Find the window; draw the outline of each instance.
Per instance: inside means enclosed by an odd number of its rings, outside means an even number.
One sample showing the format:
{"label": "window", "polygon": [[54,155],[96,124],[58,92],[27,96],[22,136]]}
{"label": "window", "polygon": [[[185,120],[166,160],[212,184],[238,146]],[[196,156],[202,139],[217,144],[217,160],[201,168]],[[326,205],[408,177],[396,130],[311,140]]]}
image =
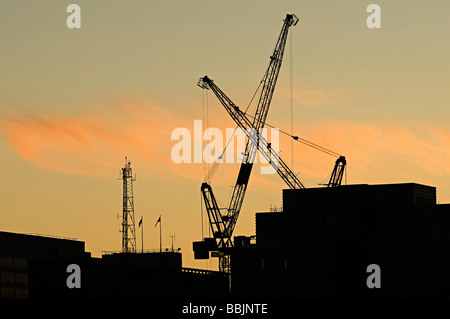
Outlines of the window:
{"label": "window", "polygon": [[15,295],[16,299],[28,299],[28,289],[26,288],[16,288],[15,292],[16,296]]}
{"label": "window", "polygon": [[27,258],[25,257],[19,256],[15,256],[14,259],[14,268],[17,269],[27,269]]}
{"label": "window", "polygon": [[1,287],[0,290],[0,298],[5,299],[13,299],[15,297],[14,294],[14,288],[6,287]]}
{"label": "window", "polygon": [[16,273],[16,278],[15,276],[16,282],[16,284],[19,285],[24,286],[28,286],[28,274],[26,273]]}
{"label": "window", "polygon": [[14,274],[15,273],[11,272],[4,271],[0,273],[0,281],[2,285],[7,284],[14,284]]}
{"label": "window", "polygon": [[13,268],[13,260],[12,256],[0,255],[0,267],[2,267]]}

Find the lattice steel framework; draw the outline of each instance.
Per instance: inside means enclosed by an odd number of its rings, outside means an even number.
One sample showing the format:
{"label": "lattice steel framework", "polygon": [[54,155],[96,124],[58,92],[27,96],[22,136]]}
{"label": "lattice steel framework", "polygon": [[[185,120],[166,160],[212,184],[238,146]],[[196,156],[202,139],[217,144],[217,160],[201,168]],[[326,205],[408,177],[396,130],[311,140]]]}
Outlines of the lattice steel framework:
{"label": "lattice steel framework", "polygon": [[131,161],[127,160],[127,157],[125,157],[125,166],[121,170],[121,176],[120,178],[123,182],[123,201],[122,224],[122,253],[136,253],[136,242],[135,223],[134,208],[133,187],[133,183],[135,180],[132,175]]}

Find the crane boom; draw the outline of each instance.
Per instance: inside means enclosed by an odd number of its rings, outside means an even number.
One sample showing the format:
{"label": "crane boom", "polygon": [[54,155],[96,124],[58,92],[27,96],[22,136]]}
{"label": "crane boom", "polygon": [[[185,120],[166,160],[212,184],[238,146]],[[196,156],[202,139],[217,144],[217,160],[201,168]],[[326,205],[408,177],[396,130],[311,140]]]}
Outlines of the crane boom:
{"label": "crane boom", "polygon": [[289,27],[297,24],[298,19],[295,15],[287,14],[285,19],[273,53],[270,59],[269,66],[261,82],[263,84],[257,107],[253,119],[251,127],[256,136],[253,139],[248,136],[244,156],[244,160],[240,167],[239,173],[237,179],[230,202],[228,210],[228,221],[226,225],[228,238],[230,240],[240,212],[250,176],[259,142],[259,135],[260,131],[264,126],[278,77],[281,67]]}
{"label": "crane boom", "polygon": [[[235,122],[251,139],[254,135],[249,133],[252,127],[252,123],[247,115],[237,106],[233,102],[207,75],[199,79],[198,85],[202,88],[212,90],[231,117]],[[289,188],[294,189],[305,188],[299,179],[283,160],[279,154],[273,148],[270,155],[265,152],[269,148],[269,144],[265,138],[261,135],[259,135],[259,143],[255,144],[259,147],[260,152],[276,171]],[[273,161],[274,157],[277,161]]]}
{"label": "crane boom", "polygon": [[281,67],[289,27],[294,26],[298,23],[299,19],[293,14],[287,14],[279,37],[276,44],[274,51],[270,59],[270,63],[266,73],[265,74],[262,81],[263,85],[260,96],[253,123],[253,126],[257,131],[264,126],[268,111],[271,102],[275,87]]}

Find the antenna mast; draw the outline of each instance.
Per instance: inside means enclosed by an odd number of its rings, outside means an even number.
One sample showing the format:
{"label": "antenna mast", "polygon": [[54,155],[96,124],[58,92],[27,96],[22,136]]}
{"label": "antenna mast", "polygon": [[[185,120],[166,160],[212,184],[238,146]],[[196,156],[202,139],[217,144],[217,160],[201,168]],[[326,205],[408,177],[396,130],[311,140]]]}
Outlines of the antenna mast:
{"label": "antenna mast", "polygon": [[122,177],[118,178],[123,180],[123,203],[122,226],[122,253],[136,253],[136,244],[135,223],[134,208],[133,187],[133,183],[136,179],[132,177],[131,161],[128,161],[126,156],[125,158],[125,166],[121,170],[121,176]]}
{"label": "antenna mast", "polygon": [[172,253],[174,251],[173,244],[173,242],[176,236],[176,234],[172,235],[168,235],[171,237],[172,241]]}

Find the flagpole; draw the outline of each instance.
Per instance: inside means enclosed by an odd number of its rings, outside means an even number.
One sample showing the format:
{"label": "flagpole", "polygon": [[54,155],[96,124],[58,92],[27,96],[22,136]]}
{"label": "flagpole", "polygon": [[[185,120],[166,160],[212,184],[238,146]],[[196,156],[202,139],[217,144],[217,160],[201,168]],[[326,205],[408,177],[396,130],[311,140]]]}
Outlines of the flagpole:
{"label": "flagpole", "polygon": [[141,233],[142,247],[142,254],[144,252],[143,247],[143,226],[144,228],[143,223],[143,216],[141,216],[142,228]]}
{"label": "flagpole", "polygon": [[160,215],[158,220],[155,225],[155,228],[159,222],[160,226],[160,252],[162,252],[162,237],[161,233],[162,235],[161,226],[161,215]]}
{"label": "flagpole", "polygon": [[162,223],[161,218],[161,214],[159,218],[160,220],[160,254],[162,251],[162,242],[161,229],[161,225]]}

